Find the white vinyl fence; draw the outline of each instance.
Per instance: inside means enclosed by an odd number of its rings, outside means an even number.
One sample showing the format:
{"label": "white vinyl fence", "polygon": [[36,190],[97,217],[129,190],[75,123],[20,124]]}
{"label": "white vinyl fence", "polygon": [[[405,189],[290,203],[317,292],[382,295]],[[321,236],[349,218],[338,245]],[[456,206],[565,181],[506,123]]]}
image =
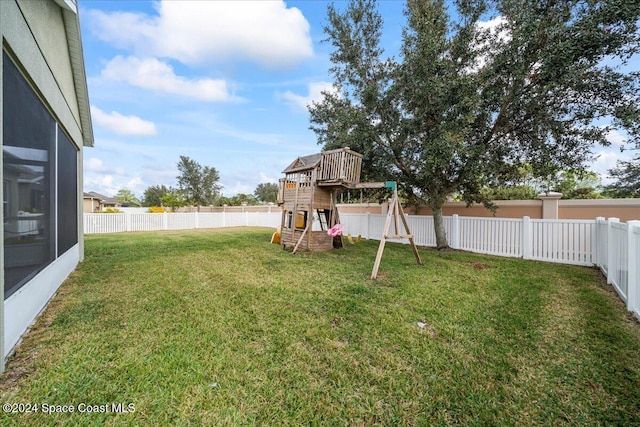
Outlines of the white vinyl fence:
{"label": "white vinyl fence", "polygon": [[[487,254],[567,264],[599,267],[627,306],[640,320],[640,220],[621,224],[617,218],[589,220],[562,220],[489,218],[462,217],[454,215],[443,219],[448,240],[452,248]],[[86,234],[137,231],[169,230],[244,226],[257,226],[276,227],[280,225],[281,212],[207,213],[164,213],[84,214],[84,229]],[[380,240],[387,215],[373,214],[343,214],[339,218],[345,226],[344,233],[369,239]],[[417,245],[434,247],[436,243],[432,216],[407,216],[408,222]],[[407,244],[408,240],[388,240]]]}
{"label": "white vinyl fence", "polygon": [[111,214],[101,213],[84,213],[84,234],[111,233],[133,231],[177,230],[186,229],[211,228],[245,226],[257,226],[276,227],[280,225],[281,217],[281,212],[250,212],[228,213],[224,212],[218,213],[202,213],[195,212],[191,213],[115,213]]}

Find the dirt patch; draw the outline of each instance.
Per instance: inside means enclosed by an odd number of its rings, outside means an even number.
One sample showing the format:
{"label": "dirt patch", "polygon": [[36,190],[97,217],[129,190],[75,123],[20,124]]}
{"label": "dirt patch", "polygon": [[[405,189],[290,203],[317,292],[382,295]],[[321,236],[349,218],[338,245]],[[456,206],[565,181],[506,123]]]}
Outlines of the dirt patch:
{"label": "dirt patch", "polygon": [[24,353],[17,351],[10,359],[6,367],[6,370],[0,378],[0,395],[10,392],[15,391],[19,389],[19,384],[21,379],[30,375],[35,371],[35,361],[37,357],[37,352],[35,351]]}

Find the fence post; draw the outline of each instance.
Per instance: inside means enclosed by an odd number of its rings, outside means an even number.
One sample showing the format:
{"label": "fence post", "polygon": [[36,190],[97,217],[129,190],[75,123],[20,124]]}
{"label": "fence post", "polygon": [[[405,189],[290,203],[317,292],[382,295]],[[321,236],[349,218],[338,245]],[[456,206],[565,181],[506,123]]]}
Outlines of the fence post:
{"label": "fence post", "polygon": [[460,247],[460,225],[459,218],[458,214],[453,214],[452,216],[451,239],[451,248],[454,249],[459,249]]}
{"label": "fence post", "polygon": [[222,226],[223,228],[226,227],[226,204],[224,209],[223,207],[222,218]]}
{"label": "fence post", "polygon": [[194,214],[194,228],[197,229],[199,228],[199,213],[197,210]]}
{"label": "fence post", "polygon": [[530,217],[524,216],[522,220],[522,255],[523,259],[531,259],[532,255],[532,249],[533,243],[531,229],[531,222]]}
{"label": "fence post", "polygon": [[602,255],[602,237],[600,231],[600,225],[607,220],[603,217],[596,217],[596,221],[594,229],[594,246],[595,244],[594,258],[593,262],[596,267],[601,267]]}
{"label": "fence post", "polygon": [[640,238],[640,221],[628,221],[628,258],[627,262],[628,268],[627,293],[627,307],[628,311],[635,311],[637,302],[640,284],[640,278],[639,269],[640,267],[636,261],[639,255],[637,251],[638,246],[636,240]]}
{"label": "fence post", "polygon": [[614,222],[619,223],[619,218],[612,217],[608,219],[607,226],[607,234],[608,240],[607,238],[608,243],[607,248],[607,258],[608,262],[607,269],[607,284],[613,284],[612,271],[613,269],[615,272],[615,268],[611,269],[613,259],[612,254],[614,250],[614,239],[612,239],[612,226]]}
{"label": "fence post", "polygon": [[[244,213],[245,219],[245,226],[249,226],[249,213],[250,212],[246,211]],[[243,206],[243,211],[244,211],[244,207]]]}
{"label": "fence post", "polygon": [[168,230],[168,216],[167,212],[163,212],[162,225],[162,229],[164,230]]}

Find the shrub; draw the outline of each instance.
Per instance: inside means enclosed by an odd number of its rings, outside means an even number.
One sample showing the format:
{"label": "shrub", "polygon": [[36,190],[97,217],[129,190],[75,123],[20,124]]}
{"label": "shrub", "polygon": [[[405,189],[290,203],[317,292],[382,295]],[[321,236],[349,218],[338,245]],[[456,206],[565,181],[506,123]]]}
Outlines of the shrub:
{"label": "shrub", "polygon": [[149,213],[163,213],[165,212],[165,208],[161,206],[153,206],[149,208]]}

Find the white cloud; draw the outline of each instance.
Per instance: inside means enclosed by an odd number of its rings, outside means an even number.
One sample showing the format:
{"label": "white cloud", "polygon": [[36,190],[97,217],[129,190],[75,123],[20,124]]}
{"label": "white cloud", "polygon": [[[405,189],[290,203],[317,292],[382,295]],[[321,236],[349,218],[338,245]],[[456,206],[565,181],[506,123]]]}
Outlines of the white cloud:
{"label": "white cloud", "polygon": [[101,194],[109,196],[114,194],[118,191],[114,186],[114,179],[112,175],[97,175],[93,176],[86,176],[83,182],[84,192],[95,191]]}
{"label": "white cloud", "polygon": [[606,185],[614,181],[609,176],[609,170],[614,168],[618,161],[627,161],[632,159],[633,155],[631,151],[626,151],[622,152],[618,149],[614,147],[607,148],[604,148],[594,153],[594,159],[589,169],[598,174],[602,180],[602,183]]}
{"label": "white cloud", "polygon": [[133,56],[125,57],[118,55],[106,64],[102,71],[101,76],[106,79],[125,82],[131,85],[151,90],[155,92],[182,96],[207,101],[229,101],[235,99],[228,93],[228,86],[226,80],[208,78],[190,79],[176,75],[172,67],[168,64],[155,58],[138,58]]}
{"label": "white cloud", "polygon": [[502,45],[511,40],[511,35],[507,27],[508,21],[503,16],[499,16],[486,21],[478,21],[475,25],[476,29],[475,38],[472,48],[479,56],[477,57],[474,65],[466,68],[464,72],[471,73],[475,73],[485,66],[491,58],[491,54]]}
{"label": "white cloud", "polygon": [[336,92],[336,89],[331,82],[319,81],[321,82],[312,82],[308,84],[308,91],[307,95],[301,95],[288,91],[283,93],[279,93],[276,95],[285,100],[295,107],[306,110],[308,106],[312,104],[312,102],[320,102],[323,98],[322,92]]}
{"label": "white cloud", "polygon": [[310,25],[299,9],[287,6],[284,1],[171,1],[163,0],[156,4],[157,15],[152,16],[140,13],[114,12],[110,13],[94,10],[88,12],[89,23],[98,37],[121,48],[131,49],[135,52],[155,56],[173,58],[190,65],[214,62],[236,58],[253,61],[265,66],[278,68],[291,66],[313,55],[312,42],[309,33]]}
{"label": "white cloud", "polygon": [[267,174],[263,172],[259,172],[259,183],[278,183],[278,178],[271,177],[267,175]]}
{"label": "white cloud", "polygon": [[122,167],[109,167],[104,164],[103,160],[93,157],[91,158],[85,158],[84,160],[83,167],[85,171],[89,171],[97,173],[118,175],[122,176],[126,175],[126,170]]}
{"label": "white cloud", "polygon": [[97,124],[115,133],[122,135],[145,136],[150,136],[157,135],[157,130],[155,125],[153,122],[144,120],[136,116],[125,116],[117,112],[106,113],[97,107],[92,105],[91,108],[91,112],[92,120]]}
{"label": "white cloud", "polygon": [[237,181],[232,184],[227,183],[223,185],[223,195],[227,197],[232,197],[240,193],[245,194],[252,194],[256,187],[250,184],[244,184],[241,182]]}
{"label": "white cloud", "polygon": [[137,193],[144,191],[144,184],[142,180],[138,177],[134,177],[127,182],[124,188],[126,188],[132,190],[132,192]]}
{"label": "white cloud", "polygon": [[90,174],[86,175],[83,183],[84,191],[95,191],[101,194],[109,196],[113,196],[121,189],[126,189],[130,190],[137,195],[141,195],[146,187],[146,186],[141,178],[137,176],[132,177],[124,176],[116,176],[109,174],[99,174]]}
{"label": "white cloud", "polygon": [[618,148],[622,148],[624,147],[627,140],[626,136],[622,134],[618,131],[615,129],[611,129],[607,134],[607,139],[611,144],[614,147]]}
{"label": "white cloud", "polygon": [[613,129],[607,133],[607,140],[611,143],[611,147],[598,147],[598,150],[594,154],[594,159],[589,168],[592,171],[596,173],[600,176],[602,184],[605,185],[612,183],[614,180],[609,177],[609,171],[615,167],[618,161],[631,160],[633,154],[629,151],[621,151],[620,149],[625,146],[626,136],[617,130]]}
{"label": "white cloud", "polygon": [[609,173],[608,171],[616,166],[616,162],[621,159],[620,153],[613,152],[607,151],[603,151],[596,154],[596,158],[593,162],[590,168],[591,170],[599,175],[601,179],[603,184],[607,184],[611,182],[611,179],[608,179]]}
{"label": "white cloud", "polygon": [[97,158],[85,158],[83,164],[83,168],[85,171],[102,172],[106,170],[104,166],[103,161]]}

